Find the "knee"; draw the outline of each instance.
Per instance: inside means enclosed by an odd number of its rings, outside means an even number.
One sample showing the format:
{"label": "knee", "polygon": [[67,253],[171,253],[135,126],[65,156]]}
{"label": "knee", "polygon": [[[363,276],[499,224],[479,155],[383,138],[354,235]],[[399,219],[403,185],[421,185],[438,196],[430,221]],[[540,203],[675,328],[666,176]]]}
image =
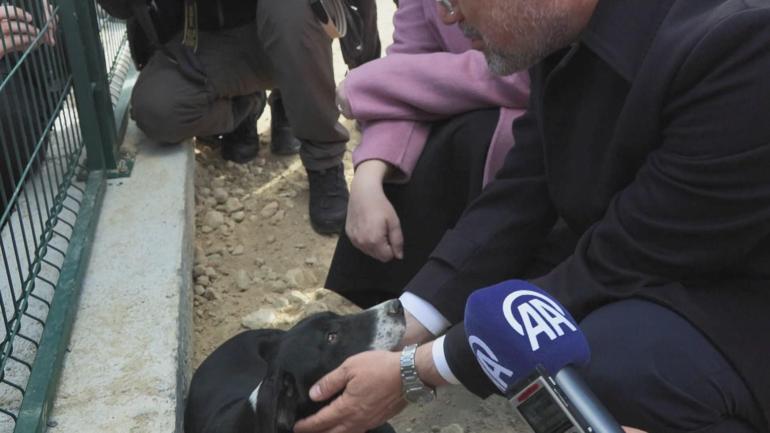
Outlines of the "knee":
{"label": "knee", "polygon": [[171,98],[163,97],[163,95],[152,94],[137,86],[132,94],[131,105],[131,115],[137,125],[147,136],[153,140],[166,143],[176,143],[190,137],[189,130],[180,120],[182,118],[178,115],[180,111],[179,102]]}
{"label": "knee", "polygon": [[645,301],[631,300],[608,305],[589,315],[580,323],[591,348],[591,362],[583,371],[586,381],[597,396],[621,424],[637,427],[647,431],[686,432],[698,431],[718,433],[730,431],[722,429],[726,422],[737,422],[735,410],[725,406],[725,401],[743,401],[736,385],[737,375],[702,335],[681,317],[667,309]]}

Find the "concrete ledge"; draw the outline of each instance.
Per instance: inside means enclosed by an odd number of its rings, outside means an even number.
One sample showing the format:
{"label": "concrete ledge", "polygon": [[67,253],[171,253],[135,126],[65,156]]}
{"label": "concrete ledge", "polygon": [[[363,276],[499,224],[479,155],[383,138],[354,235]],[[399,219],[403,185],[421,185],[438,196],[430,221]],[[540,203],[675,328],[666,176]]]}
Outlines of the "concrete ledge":
{"label": "concrete ledge", "polygon": [[126,135],[126,145],[136,145],[137,155],[133,173],[129,178],[111,180],[108,185],[68,352],[49,424],[49,433],[158,432],[182,432],[182,406],[189,381],[190,359],[193,242],[194,238],[193,180],[194,161],[192,144],[188,143],[170,146],[151,143],[130,122]]}

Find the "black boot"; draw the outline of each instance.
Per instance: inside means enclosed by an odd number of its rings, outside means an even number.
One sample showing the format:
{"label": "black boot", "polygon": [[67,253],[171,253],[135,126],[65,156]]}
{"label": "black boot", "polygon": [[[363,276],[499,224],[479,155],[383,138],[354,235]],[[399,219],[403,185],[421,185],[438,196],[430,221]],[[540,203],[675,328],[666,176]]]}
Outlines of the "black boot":
{"label": "black boot", "polygon": [[344,169],[342,163],[334,167],[319,171],[307,170],[310,194],[309,203],[309,213],[311,224],[314,230],[321,234],[340,234],[344,228],[349,194],[344,176]]}
{"label": "black boot", "polygon": [[246,163],[257,157],[259,150],[259,137],[256,124],[259,117],[263,111],[266,103],[266,94],[262,92],[261,99],[253,111],[231,132],[222,135],[221,140],[221,154],[223,159],[241,164]]}
{"label": "black boot", "polygon": [[270,97],[271,115],[271,153],[278,155],[291,155],[299,152],[301,144],[300,140],[293,135],[285,110],[280,93],[279,89],[274,89],[271,93]]}

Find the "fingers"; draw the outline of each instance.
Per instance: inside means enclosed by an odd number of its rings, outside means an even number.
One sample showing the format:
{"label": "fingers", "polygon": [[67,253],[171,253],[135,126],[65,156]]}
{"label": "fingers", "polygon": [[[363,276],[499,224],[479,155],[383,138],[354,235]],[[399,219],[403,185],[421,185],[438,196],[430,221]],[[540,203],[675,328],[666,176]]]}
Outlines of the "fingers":
{"label": "fingers", "polygon": [[23,22],[32,23],[33,21],[33,17],[31,14],[20,8],[8,5],[0,5],[0,21],[19,21]]}
{"label": "fingers", "polygon": [[395,258],[400,260],[403,259],[403,248],[404,240],[398,216],[394,213],[392,216],[386,220],[388,229],[388,237],[389,245]]}
{"label": "fingers", "polygon": [[34,37],[25,35],[17,35],[12,37],[3,37],[0,43],[0,58],[4,57],[6,54],[14,52],[23,51],[33,43]]}
{"label": "fingers", "polygon": [[294,426],[294,433],[311,433],[327,431],[338,425],[340,419],[345,419],[345,396],[342,395],[331,403],[323,408],[315,414],[310,417],[298,421]]}
{"label": "fingers", "polygon": [[317,401],[324,401],[329,399],[335,395],[344,388],[349,380],[346,366],[344,363],[343,365],[334,370],[323,377],[310,389],[309,394],[312,400]]}

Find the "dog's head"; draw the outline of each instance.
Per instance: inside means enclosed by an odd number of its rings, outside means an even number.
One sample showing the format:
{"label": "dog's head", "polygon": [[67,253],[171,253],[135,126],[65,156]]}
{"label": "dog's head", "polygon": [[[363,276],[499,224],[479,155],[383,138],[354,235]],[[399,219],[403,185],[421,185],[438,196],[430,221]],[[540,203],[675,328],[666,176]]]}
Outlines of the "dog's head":
{"label": "dog's head", "polygon": [[358,314],[342,316],[332,313],[322,313],[306,318],[284,334],[279,343],[268,348],[266,353],[262,354],[269,364],[266,376],[249,399],[256,413],[258,433],[276,433],[291,432],[295,421],[318,410],[323,405],[310,401],[308,394],[309,388],[323,376],[337,367],[348,357],[367,350],[392,350],[399,343],[405,330],[403,308],[398,300],[391,300]]}

